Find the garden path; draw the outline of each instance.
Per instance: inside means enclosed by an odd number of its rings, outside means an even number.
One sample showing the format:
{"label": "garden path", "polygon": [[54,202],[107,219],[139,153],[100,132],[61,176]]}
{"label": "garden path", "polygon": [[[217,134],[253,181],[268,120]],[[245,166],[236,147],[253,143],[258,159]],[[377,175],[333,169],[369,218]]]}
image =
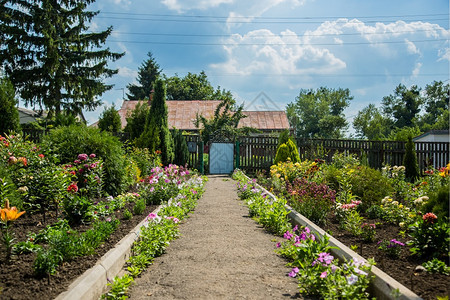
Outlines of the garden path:
{"label": "garden path", "polygon": [[204,195],[199,201],[194,213],[180,225],[181,236],[171,243],[164,255],[155,259],[154,264],[135,281],[130,290],[130,299],[287,299],[300,298],[298,293],[296,280],[286,275],[291,269],[285,266],[286,262],[274,252],[274,236],[265,232],[263,228],[248,216],[248,210],[244,203],[238,199],[235,183],[229,176],[210,175]]}

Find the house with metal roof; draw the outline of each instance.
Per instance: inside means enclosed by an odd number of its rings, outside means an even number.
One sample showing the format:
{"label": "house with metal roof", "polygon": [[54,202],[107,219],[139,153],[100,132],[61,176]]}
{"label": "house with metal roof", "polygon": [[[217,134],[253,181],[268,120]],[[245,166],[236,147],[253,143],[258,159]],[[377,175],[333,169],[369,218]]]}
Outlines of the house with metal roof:
{"label": "house with metal roof", "polygon": [[[221,101],[219,100],[196,100],[192,101],[180,100],[168,100],[166,102],[168,109],[168,122],[169,128],[174,128],[184,131],[193,132],[198,131],[194,124],[197,114],[202,115],[206,118],[213,118],[214,113]],[[284,111],[243,111],[246,118],[241,119],[238,128],[247,127],[252,127],[257,129],[264,133],[277,132],[281,131],[285,129],[289,129],[289,124],[287,116]],[[127,123],[126,118],[140,101],[129,100],[125,100],[118,112],[121,118],[122,128],[126,126]]]}

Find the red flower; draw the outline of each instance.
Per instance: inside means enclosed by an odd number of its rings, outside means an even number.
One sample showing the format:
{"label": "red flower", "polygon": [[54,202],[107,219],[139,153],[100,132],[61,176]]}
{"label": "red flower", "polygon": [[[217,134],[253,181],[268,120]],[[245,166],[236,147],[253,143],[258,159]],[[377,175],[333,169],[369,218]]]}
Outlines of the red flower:
{"label": "red flower", "polygon": [[433,213],[430,212],[423,215],[422,219],[427,223],[433,224],[437,219],[437,216]]}
{"label": "red flower", "polygon": [[44,155],[43,154],[39,154],[38,157],[43,158],[44,158]]}
{"label": "red flower", "polygon": [[71,193],[76,193],[78,191],[78,187],[76,183],[72,183],[72,184],[68,186],[67,191]]}

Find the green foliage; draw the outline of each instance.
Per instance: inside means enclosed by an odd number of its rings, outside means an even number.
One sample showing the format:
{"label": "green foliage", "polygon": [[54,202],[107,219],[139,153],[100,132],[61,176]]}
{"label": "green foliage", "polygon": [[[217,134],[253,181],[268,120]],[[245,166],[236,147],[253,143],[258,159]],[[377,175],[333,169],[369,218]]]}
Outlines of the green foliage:
{"label": "green foliage", "polygon": [[427,271],[433,274],[436,273],[447,275],[447,276],[450,275],[450,267],[447,266],[445,262],[440,260],[436,258],[433,258],[435,259],[426,262],[421,265],[426,268]]}
{"label": "green foliage", "polygon": [[281,131],[280,135],[279,133],[277,149],[283,144],[286,144],[287,142],[290,138],[290,133],[288,129],[284,129],[286,130]]}
{"label": "green foliage", "polygon": [[130,140],[134,142],[138,138],[141,136],[144,131],[147,116],[150,108],[147,102],[139,101],[133,110],[126,116],[127,124],[124,129],[124,132],[130,133]]}
{"label": "green foliage", "polygon": [[78,195],[69,195],[63,200],[62,204],[65,215],[65,219],[69,221],[70,224],[75,225],[83,223],[86,223],[90,221],[92,217],[89,212],[92,206],[92,203],[87,197]]}
{"label": "green foliage", "polygon": [[358,196],[362,202],[361,207],[363,211],[365,210],[374,204],[379,204],[381,199],[393,192],[393,188],[389,182],[388,178],[383,177],[380,171],[366,166],[359,166],[354,169],[351,175],[351,179],[352,191],[353,195]]}
{"label": "green foliage", "polygon": [[125,53],[115,53],[101,48],[112,31],[112,26],[103,32],[91,32],[88,25],[99,12],[86,11],[86,6],[93,1],[68,1],[60,2],[36,1],[26,2],[14,0],[3,1],[4,13],[0,14],[0,21],[3,25],[0,52],[0,63],[16,88],[20,91],[20,95],[27,105],[45,107],[56,115],[65,110],[81,115],[83,109],[92,110],[101,104],[98,96],[111,89],[112,85],[103,84],[103,79],[114,75],[118,71],[107,68],[107,61],[120,59]]}
{"label": "green foliage", "polygon": [[428,257],[441,257],[448,256],[449,252],[450,238],[450,227],[447,219],[426,219],[426,215],[425,215],[413,224],[409,226],[409,235],[412,239],[407,244],[411,246],[410,250],[413,255]]}
{"label": "green foliage", "polygon": [[417,116],[420,111],[420,105],[422,104],[423,100],[420,94],[421,89],[415,85],[411,86],[408,90],[405,85],[399,84],[394,91],[394,95],[390,95],[383,98],[382,103],[382,107],[384,114],[394,121],[394,126],[398,128],[409,127],[413,127]]}
{"label": "green foliage", "polygon": [[185,77],[181,78],[177,75],[165,79],[165,83],[167,87],[167,99],[170,100],[233,100],[232,93],[229,91],[221,90],[220,85],[215,89],[210,83],[205,72],[201,71],[198,75],[189,72]]}
{"label": "green foliage", "polygon": [[394,128],[387,137],[387,140],[394,141],[402,141],[407,142],[409,137],[412,136],[412,137],[417,136],[423,133],[417,126],[412,127]]}
{"label": "green foliage", "polygon": [[279,163],[286,162],[290,157],[289,147],[285,144],[281,144],[278,148],[276,154],[273,164],[276,165]]}
{"label": "green foliage", "polygon": [[[123,219],[126,220],[130,220],[133,216],[133,214],[127,209],[125,209],[123,213]],[[144,203],[145,205],[145,202]]]}
{"label": "green foliage", "polygon": [[131,158],[137,165],[141,172],[140,176],[143,177],[150,175],[152,168],[159,166],[161,162],[161,158],[159,154],[154,153],[150,153],[150,151],[146,148],[141,148],[133,147],[128,149],[127,150],[127,156]]}
{"label": "green foliage", "polygon": [[5,78],[0,78],[0,135],[8,133],[11,131],[16,132],[20,130],[19,113],[16,107],[18,102],[15,98],[15,91],[13,86],[9,80]]}
{"label": "green foliage", "polygon": [[157,150],[161,151],[161,156],[162,162],[165,166],[173,162],[174,156],[174,150],[173,141],[168,126],[168,111],[166,101],[166,90],[162,80],[158,79],[155,83],[154,90],[155,90],[154,95],[146,121],[144,131],[139,138],[137,142],[137,146],[143,148],[147,148],[152,152]]}
{"label": "green foliage", "polygon": [[246,117],[243,111],[244,105],[237,106],[235,100],[231,98],[224,98],[217,107],[214,113],[214,118],[208,119],[201,115],[197,114],[194,124],[196,127],[200,129],[200,133],[202,140],[205,144],[209,142],[210,136],[218,132],[224,135],[231,137],[239,135],[244,135],[250,132],[257,132],[256,129],[248,127],[238,128],[239,121]]}
{"label": "green foliage", "polygon": [[107,284],[110,289],[107,293],[102,295],[101,299],[114,300],[123,299],[127,299],[128,297],[126,296],[129,288],[134,281],[134,277],[128,274],[125,274],[125,275],[121,277],[115,276],[114,281],[111,283]]}
{"label": "green foliage", "polygon": [[290,103],[287,107],[288,117],[291,122],[295,119],[297,137],[310,138],[339,138],[343,136],[344,131],[348,125],[344,113],[345,108],[349,107],[350,101],[354,98],[350,94],[349,89],[330,89],[325,87],[321,87],[315,91],[311,89],[309,90],[301,89],[299,94],[296,98],[295,102]]}
{"label": "green foliage", "polygon": [[116,132],[120,132],[121,130],[121,121],[120,116],[117,110],[116,109],[114,103],[111,107],[107,108],[105,108],[103,112],[102,112],[98,121],[98,128],[103,131]]}
{"label": "green foliage", "polygon": [[22,241],[17,243],[13,246],[13,250],[12,250],[14,254],[19,255],[24,254],[35,253],[41,250],[42,248],[42,246],[36,244],[31,241],[27,240],[28,241]]}
{"label": "green foliage", "polygon": [[449,218],[449,210],[450,212],[449,204],[450,194],[449,196],[450,190],[450,183],[447,183],[432,191],[429,195],[429,201],[424,204],[423,210],[428,212],[432,212],[436,214],[440,218],[445,218],[443,217]]}
{"label": "green foliage", "polygon": [[125,152],[119,139],[106,132],[101,132],[95,128],[87,127],[83,125],[72,125],[72,126],[57,128],[51,131],[43,138],[43,146],[51,151],[51,154],[58,158],[61,163],[72,163],[74,157],[81,153],[95,153],[98,158],[102,159],[105,176],[104,187],[106,192],[112,195],[117,195],[123,192],[126,187],[126,173]]}
{"label": "green foliage", "polygon": [[144,212],[146,208],[146,202],[145,198],[141,197],[136,202],[133,208],[133,214],[136,215],[142,215]]}
{"label": "green foliage", "polygon": [[150,95],[152,92],[154,83],[161,73],[161,69],[159,65],[151,52],[147,53],[148,58],[141,65],[138,69],[138,75],[137,79],[138,85],[130,83],[126,86],[129,91],[127,95],[128,100],[140,100],[149,99]]}
{"label": "green foliage", "polygon": [[189,156],[189,152],[185,136],[183,136],[182,132],[176,129],[174,131],[173,129],[174,149],[175,156],[174,159],[174,164],[184,166],[188,162]]}
{"label": "green foliage", "polygon": [[420,176],[419,169],[417,162],[417,157],[414,144],[410,135],[407,142],[405,146],[405,153],[403,161],[403,165],[405,166],[405,178],[411,182],[413,182]]}
{"label": "green foliage", "polygon": [[393,121],[383,115],[381,111],[374,104],[370,104],[359,112],[353,121],[353,126],[355,129],[357,137],[362,139],[375,140],[384,140],[389,134],[393,125]]}
{"label": "green foliage", "polygon": [[55,274],[59,265],[63,261],[61,254],[55,249],[48,251],[41,247],[38,252],[35,260],[33,266],[34,273],[38,276],[53,275]]}

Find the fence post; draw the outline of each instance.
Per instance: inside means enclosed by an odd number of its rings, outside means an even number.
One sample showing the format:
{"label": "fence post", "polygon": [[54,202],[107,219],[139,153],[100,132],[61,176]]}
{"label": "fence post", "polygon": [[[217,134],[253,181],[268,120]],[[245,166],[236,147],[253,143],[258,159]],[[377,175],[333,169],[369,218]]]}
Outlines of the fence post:
{"label": "fence post", "polygon": [[236,150],[235,167],[237,169],[239,169],[240,165],[239,167],[240,153],[240,145],[239,140],[236,140],[236,145],[235,143]]}
{"label": "fence post", "polygon": [[203,159],[204,145],[203,141],[200,141],[199,144],[199,149],[198,156],[199,162],[199,170],[201,174],[204,174],[204,163]]}

